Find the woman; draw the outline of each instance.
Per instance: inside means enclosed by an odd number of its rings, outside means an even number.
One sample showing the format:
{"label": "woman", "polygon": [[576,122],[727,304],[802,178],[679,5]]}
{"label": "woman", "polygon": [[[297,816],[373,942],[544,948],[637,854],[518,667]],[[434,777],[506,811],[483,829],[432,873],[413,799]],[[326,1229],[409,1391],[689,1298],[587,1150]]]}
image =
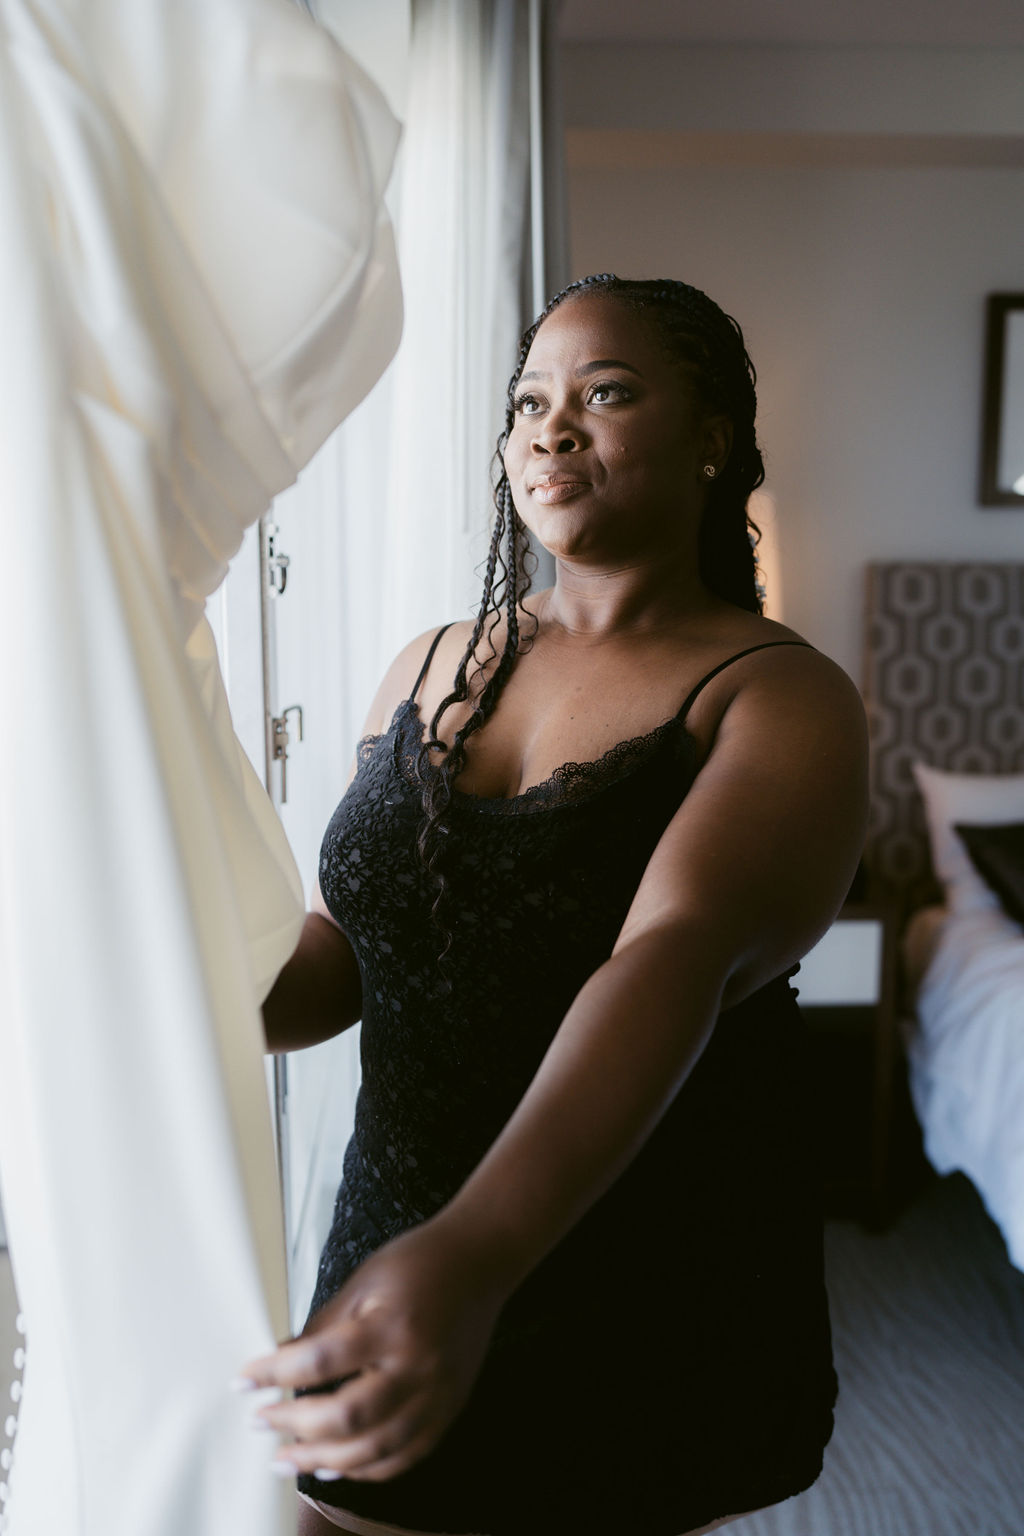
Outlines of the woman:
{"label": "woman", "polygon": [[[355,776],[324,837],[317,908],[264,1010],[271,1049],[297,1049],[362,1020],[363,1090],[308,1325],[302,1336],[245,1371],[253,1383],[304,1390],[259,1417],[288,1437],[277,1466],[301,1477],[303,1536],[387,1530],[514,1536],[680,1536],[792,1495],[817,1477],[835,1397],[800,1027],[788,977],[838,911],[856,865],[865,819],[865,734],[860,700],[846,675],[791,631],[761,617],[745,504],[764,474],[754,435],[754,376],[738,327],[701,293],[678,282],[631,282],[604,275],[571,285],[526,333],[510,390],[495,534],[479,618],[415,640],[391,666],[372,708]],[[524,524],[556,558],[555,586],[523,601]]]}

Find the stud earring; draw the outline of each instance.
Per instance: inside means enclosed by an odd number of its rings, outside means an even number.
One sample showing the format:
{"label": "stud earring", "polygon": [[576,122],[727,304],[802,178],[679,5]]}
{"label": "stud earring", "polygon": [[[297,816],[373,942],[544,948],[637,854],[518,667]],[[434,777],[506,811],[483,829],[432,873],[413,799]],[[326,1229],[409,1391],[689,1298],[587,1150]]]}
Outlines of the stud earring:
{"label": "stud earring", "polygon": [[709,463],[704,465],[703,472],[708,479],[713,479],[717,473],[716,467],[712,464]]}

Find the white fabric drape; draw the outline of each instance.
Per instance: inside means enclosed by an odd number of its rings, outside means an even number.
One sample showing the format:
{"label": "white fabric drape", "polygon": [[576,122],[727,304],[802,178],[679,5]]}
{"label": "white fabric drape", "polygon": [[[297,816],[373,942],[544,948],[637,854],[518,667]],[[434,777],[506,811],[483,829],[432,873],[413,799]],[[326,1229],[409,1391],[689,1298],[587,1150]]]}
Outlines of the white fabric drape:
{"label": "white fabric drape", "polygon": [[0,756],[0,1179],[29,1352],[7,1512],[11,1536],[275,1536],[294,1527],[294,1495],[267,1473],[268,1446],[249,1431],[245,1404],[225,1389],[238,1364],[288,1333],[282,1238],[258,1004],[296,939],[304,905],[293,859],[263,791],[233,736],[204,605],[249,525],[378,377],[396,344],[401,316],[393,248],[381,201],[398,131],[380,95],[324,31],[284,0],[0,0],[0,518],[9,578],[0,616],[11,748]]}
{"label": "white fabric drape", "polygon": [[[289,590],[276,605],[281,705],[303,701],[307,741],[292,754],[284,822],[311,883],[320,838],[341,791],[374,688],[397,650],[421,630],[475,610],[491,516],[490,465],[523,318],[520,299],[527,249],[529,137],[527,7],[521,0],[414,0],[401,150],[389,201],[394,213],[405,297],[405,329],[396,359],[376,390],[328,442],[304,475],[274,506],[283,545],[290,555]],[[291,1236],[294,1322],[305,1314],[350,1132],[357,1079],[353,1037],[288,1057],[293,1226]],[[337,0],[319,0],[317,14],[344,16]],[[379,44],[389,19],[375,16]],[[401,41],[387,38],[393,55]]]}

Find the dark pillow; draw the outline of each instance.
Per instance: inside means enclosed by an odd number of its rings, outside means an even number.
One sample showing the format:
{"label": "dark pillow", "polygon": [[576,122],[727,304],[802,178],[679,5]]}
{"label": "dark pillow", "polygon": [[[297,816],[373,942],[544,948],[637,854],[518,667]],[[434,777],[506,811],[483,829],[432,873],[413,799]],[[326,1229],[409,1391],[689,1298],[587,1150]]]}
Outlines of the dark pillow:
{"label": "dark pillow", "polygon": [[1024,823],[976,825],[954,824],[954,830],[961,838],[975,867],[998,898],[1007,915],[1024,927]]}

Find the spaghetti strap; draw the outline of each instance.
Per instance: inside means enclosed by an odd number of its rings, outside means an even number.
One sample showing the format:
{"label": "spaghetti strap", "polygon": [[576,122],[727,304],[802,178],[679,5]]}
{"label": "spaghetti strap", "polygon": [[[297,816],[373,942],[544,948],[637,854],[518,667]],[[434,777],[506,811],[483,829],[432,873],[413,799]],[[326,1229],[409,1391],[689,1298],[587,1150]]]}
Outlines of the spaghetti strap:
{"label": "spaghetti strap", "polygon": [[432,641],[410,694],[410,700],[415,700],[420,687],[424,680],[438,645],[443,636],[453,624],[449,623],[439,629]]}
{"label": "spaghetti strap", "polygon": [[799,646],[810,649],[815,649],[808,642],[792,640],[779,640],[771,642],[764,642],[747,648],[729,657],[710,670],[692,689],[675,717],[683,723],[695,700],[707,684],[722,671],[740,659],[760,650],[781,646]]}

